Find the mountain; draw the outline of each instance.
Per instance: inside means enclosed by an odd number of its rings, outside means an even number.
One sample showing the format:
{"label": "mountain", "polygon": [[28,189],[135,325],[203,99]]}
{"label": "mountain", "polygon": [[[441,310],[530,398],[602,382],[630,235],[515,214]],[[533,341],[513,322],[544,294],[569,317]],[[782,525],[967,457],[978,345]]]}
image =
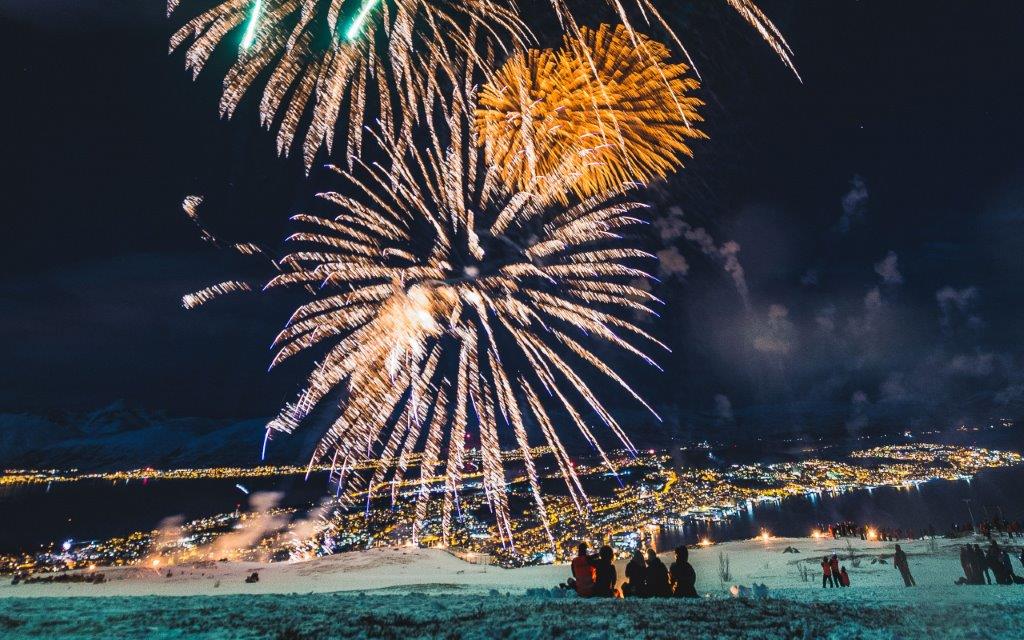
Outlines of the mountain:
{"label": "mountain", "polygon": [[[76,468],[89,471],[151,467],[170,468],[209,466],[253,466],[261,463],[260,455],[266,419],[228,420],[194,417],[171,417],[129,407],[120,401],[90,413],[47,416],[18,413],[0,414],[0,468]],[[266,462],[301,464],[306,463],[310,445],[307,437],[280,437],[268,444]]]}

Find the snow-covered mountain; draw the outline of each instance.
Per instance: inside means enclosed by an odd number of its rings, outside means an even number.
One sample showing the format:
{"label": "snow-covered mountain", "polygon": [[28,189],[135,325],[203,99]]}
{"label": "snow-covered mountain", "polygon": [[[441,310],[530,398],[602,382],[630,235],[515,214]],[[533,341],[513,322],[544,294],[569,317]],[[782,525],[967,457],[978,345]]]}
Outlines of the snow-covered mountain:
{"label": "snow-covered mountain", "polygon": [[[48,416],[19,413],[0,413],[0,468],[77,468],[85,470],[100,470],[148,467],[167,468],[195,466],[255,465],[260,463],[260,452],[266,419],[229,420],[188,417],[172,417],[131,408],[119,401],[91,413]],[[268,448],[267,462],[303,464],[306,460],[304,438],[282,438],[272,442]]]}

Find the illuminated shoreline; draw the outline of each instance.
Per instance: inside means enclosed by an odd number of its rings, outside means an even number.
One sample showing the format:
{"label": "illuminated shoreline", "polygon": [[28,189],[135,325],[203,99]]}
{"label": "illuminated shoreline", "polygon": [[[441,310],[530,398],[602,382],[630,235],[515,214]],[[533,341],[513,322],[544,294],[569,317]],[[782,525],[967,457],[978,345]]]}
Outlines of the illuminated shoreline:
{"label": "illuminated shoreline", "polygon": [[[982,470],[1017,466],[1024,461],[1019,453],[961,446],[916,443],[876,447],[852,452],[843,461],[812,458],[794,462],[738,464],[716,469],[672,468],[672,457],[667,451],[647,451],[631,457],[621,451],[613,457],[617,475],[596,461],[577,465],[576,471],[587,483],[614,483],[610,495],[593,497],[582,513],[567,495],[549,494],[546,528],[530,506],[523,507],[514,522],[515,548],[500,545],[492,522],[486,518],[486,499],[477,474],[468,472],[460,493],[460,515],[450,549],[489,556],[494,563],[512,567],[567,559],[581,539],[596,545],[611,542],[624,551],[627,539],[639,543],[652,539],[659,528],[701,520],[723,520],[761,503],[779,502],[785,498],[839,493],[883,487],[911,488],[930,481],[969,479]],[[298,560],[345,551],[400,544],[440,547],[440,515],[438,505],[429,502],[418,537],[413,533],[421,484],[414,476],[385,489],[372,500],[350,505],[327,499],[321,509],[270,508],[262,512],[237,512],[196,519],[164,531],[137,532],[110,540],[47,546],[36,553],[0,556],[0,571],[57,571],[85,566],[162,565],[229,560],[271,561]],[[61,476],[71,479],[214,478],[264,477],[307,472],[300,467],[260,467],[118,472]],[[509,494],[530,505],[527,476],[518,472],[507,477]],[[227,535],[248,531],[250,541],[236,549],[225,543]],[[538,466],[544,481],[558,482],[557,470],[552,464]],[[540,460],[549,452],[539,449],[531,452]]]}

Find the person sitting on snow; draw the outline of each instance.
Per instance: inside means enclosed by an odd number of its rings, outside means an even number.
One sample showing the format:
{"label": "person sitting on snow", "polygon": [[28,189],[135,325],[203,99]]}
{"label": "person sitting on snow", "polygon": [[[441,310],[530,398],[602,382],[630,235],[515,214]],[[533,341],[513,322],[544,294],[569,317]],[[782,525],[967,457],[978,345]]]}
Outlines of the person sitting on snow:
{"label": "person sitting on snow", "polygon": [[624,596],[643,597],[649,596],[647,585],[647,564],[642,553],[639,549],[634,552],[632,559],[627,565],[625,570],[627,581],[622,588]]}
{"label": "person sitting on snow", "polygon": [[597,561],[594,565],[596,572],[594,583],[593,595],[597,597],[615,597],[617,594],[616,583],[617,585],[617,573],[613,561],[613,549],[609,546],[605,545],[600,550]]}
{"label": "person sitting on snow", "polygon": [[839,577],[839,582],[841,587],[850,587],[850,579],[847,570],[845,566],[840,568]]}
{"label": "person sitting on snow", "polygon": [[648,549],[647,556],[646,583],[647,591],[647,595],[655,597],[667,597],[672,595],[672,591],[669,579],[669,572],[665,565],[658,557],[653,549]]}
{"label": "person sitting on snow", "polygon": [[696,577],[694,568],[688,561],[688,549],[684,546],[680,546],[675,549],[675,559],[670,568],[670,578],[673,585],[673,595],[676,597],[689,597],[696,598],[698,596],[695,586]]}
{"label": "person sitting on snow", "polygon": [[594,559],[587,554],[588,548],[587,544],[584,542],[578,546],[578,554],[573,560],[571,564],[572,580],[571,586],[576,590],[577,594],[583,597],[589,597],[593,595],[595,580],[595,569],[593,565]]}

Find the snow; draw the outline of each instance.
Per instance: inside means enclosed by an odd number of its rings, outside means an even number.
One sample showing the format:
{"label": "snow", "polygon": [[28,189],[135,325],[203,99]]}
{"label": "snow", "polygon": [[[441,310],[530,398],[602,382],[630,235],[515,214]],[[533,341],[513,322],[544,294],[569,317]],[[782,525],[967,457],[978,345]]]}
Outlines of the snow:
{"label": "snow", "polygon": [[[372,549],[289,563],[267,563],[219,562],[201,566],[186,565],[156,569],[147,567],[100,568],[108,581],[102,584],[68,583],[0,585],[0,597],[154,595],[214,595],[230,593],[269,593],[363,591],[383,588],[413,590],[428,587],[435,591],[486,593],[491,589],[521,593],[529,589],[553,587],[569,576],[568,565],[545,565],[511,569],[467,563],[442,550],[409,546]],[[690,550],[690,560],[696,569],[698,590],[704,595],[726,594],[729,585],[763,583],[773,591],[784,590],[805,597],[850,597],[863,587],[900,593],[904,590],[898,571],[891,564],[894,543],[849,539],[771,538],[728,542]],[[928,541],[902,542],[917,583],[923,588],[947,588],[962,591],[952,584],[961,574],[959,562],[959,540],[935,539],[933,551]],[[852,587],[844,591],[822,591],[819,564],[823,556],[837,553],[851,576]],[[719,577],[720,556],[728,559],[732,580],[722,581]],[[244,584],[244,577],[258,570],[260,582]],[[847,539],[861,566],[855,566],[848,558]],[[659,555],[666,564],[672,563],[672,552],[665,550]],[[624,580],[625,559],[617,562],[620,580]],[[802,582],[799,566],[806,566],[810,580]],[[787,547],[798,549],[799,553],[783,553]],[[885,564],[871,562],[885,557]]]}
{"label": "snow", "polygon": [[[583,600],[552,588],[568,576],[566,564],[509,569],[467,563],[441,550],[406,547],[375,549],[292,563],[218,563],[205,567],[181,566],[160,571],[138,568],[102,569],[109,583],[0,585],[0,637],[56,636],[94,638],[89,629],[103,629],[103,637],[354,637],[553,637],[563,633],[570,637],[803,637],[867,638],[1024,637],[1024,586],[954,586],[960,572],[957,540],[901,542],[919,587],[906,589],[891,562],[893,543],[849,540],[860,566],[853,566],[846,540],[780,539],[729,542],[690,551],[702,599],[694,602],[644,600],[610,601]],[[852,588],[822,590],[819,565],[822,556],[836,552],[851,575]],[[766,583],[770,598],[762,600],[734,599],[728,595],[729,585]],[[732,579],[723,582],[719,576],[719,557],[728,558]],[[589,618],[601,633],[581,633],[574,628]],[[58,628],[44,625],[56,609],[66,612]],[[243,578],[257,570],[261,580],[248,585]],[[809,581],[802,581],[799,566],[808,568]],[[117,596],[98,600],[76,596]],[[782,553],[789,546],[800,553]]]}

